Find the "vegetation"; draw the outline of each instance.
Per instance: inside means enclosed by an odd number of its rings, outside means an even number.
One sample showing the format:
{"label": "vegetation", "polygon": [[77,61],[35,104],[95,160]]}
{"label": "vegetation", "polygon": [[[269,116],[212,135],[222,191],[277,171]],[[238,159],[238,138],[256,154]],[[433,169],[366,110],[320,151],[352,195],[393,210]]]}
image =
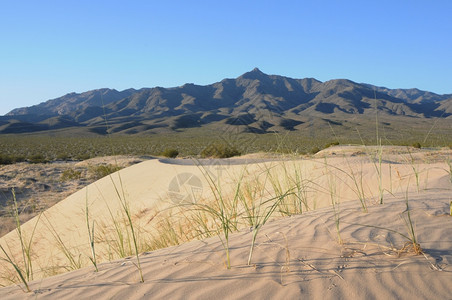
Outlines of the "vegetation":
{"label": "vegetation", "polygon": [[96,180],[107,176],[111,174],[120,170],[122,168],[118,167],[120,166],[109,164],[105,165],[91,166],[89,167],[89,171],[90,173],[92,178]]}
{"label": "vegetation", "polygon": [[[350,182],[349,188],[353,189],[364,213],[368,211],[363,186],[363,171],[356,170],[349,164],[342,169],[331,164],[326,160],[318,162],[327,181],[323,187],[314,183],[314,178],[305,178],[301,169],[282,162],[280,176],[274,176],[272,163],[263,167],[260,172],[249,172],[245,167],[228,190],[219,176],[215,176],[202,169],[212,195],[211,199],[200,199],[194,203],[184,203],[174,207],[172,211],[158,212],[148,220],[155,225],[155,231],[147,232],[140,227],[136,219],[137,215],[131,208],[123,188],[120,173],[114,176],[110,176],[120,205],[120,210],[116,216],[111,210],[112,228],[116,237],[112,238],[105,229],[95,229],[95,224],[102,224],[102,220],[96,220],[94,215],[90,213],[88,199],[85,203],[84,220],[88,233],[89,253],[79,254],[75,249],[67,247],[54,226],[45,218],[48,224],[47,228],[56,241],[62,254],[67,258],[67,264],[63,266],[51,266],[55,269],[71,270],[86,266],[82,258],[87,257],[97,271],[99,262],[107,258],[103,255],[98,255],[100,243],[107,244],[109,253],[108,260],[133,255],[137,258],[135,265],[139,273],[140,281],[144,281],[139,254],[146,251],[178,244],[198,238],[218,236],[224,248],[227,268],[231,268],[230,237],[232,233],[244,228],[250,228],[250,249],[248,257],[248,266],[251,262],[257,236],[264,225],[276,217],[300,214],[316,206],[308,201],[315,201],[310,196],[312,191],[320,191],[329,195],[338,243],[345,243],[340,234],[342,223],[340,205],[339,185],[346,184],[345,179]],[[22,246],[23,259],[17,260],[10,255],[11,251],[0,244],[0,259],[14,267],[17,276],[11,280],[22,282],[29,291],[28,281],[32,279],[32,240],[34,232],[27,240],[21,231],[20,221],[16,224]],[[379,229],[398,234],[407,241],[400,252],[408,251],[417,254],[423,254],[418,241],[407,193],[404,211],[400,214],[408,233],[402,233],[393,229],[366,224],[351,224]],[[382,148],[378,146],[374,155],[369,155],[369,162],[375,165],[374,172],[379,177],[386,176],[381,165],[384,160]],[[113,171],[117,168],[112,165],[103,166],[106,171]],[[379,192],[385,191],[384,187],[378,184]],[[286,257],[289,257],[287,239],[286,241]],[[15,216],[18,221],[18,210],[16,205]],[[414,169],[413,177],[417,176],[418,170]],[[73,171],[67,171],[70,177]],[[291,260],[286,259],[287,266]],[[408,153],[413,161],[409,148]],[[107,173],[98,172],[103,175]]]}
{"label": "vegetation", "polygon": [[[303,132],[295,131],[282,134],[265,134],[241,133],[236,137],[225,140],[221,136],[213,135],[212,132],[201,128],[161,135],[135,136],[112,135],[107,137],[103,136],[76,136],[72,137],[60,136],[49,137],[42,135],[0,135],[0,164],[8,164],[25,161],[34,161],[38,162],[57,161],[85,160],[90,158],[113,155],[161,155],[167,150],[177,150],[179,156],[203,157],[229,157],[234,155],[261,152],[306,153],[313,153],[326,147],[339,143],[343,145],[351,144],[366,145],[375,145],[375,139],[372,135],[361,132],[357,134],[350,134],[350,132],[356,133],[356,128],[343,128],[344,132],[339,132],[335,129],[334,143],[332,141],[330,128],[313,132]],[[422,133],[413,128],[410,132],[398,131],[399,135],[388,135],[381,139],[381,145],[394,145],[411,146],[419,140],[424,140]],[[429,139],[423,142],[423,147],[443,147],[452,145],[452,137],[447,130],[439,131],[436,135],[430,134]],[[283,135],[284,140],[280,141]]]}
{"label": "vegetation", "polygon": [[119,183],[118,187],[111,175],[110,178],[112,182],[124,213],[126,217],[127,227],[130,228],[135,254],[137,262],[135,265],[138,269],[140,278],[140,282],[144,282],[144,279],[141,266],[140,259],[139,257],[140,253],[138,249],[138,234],[135,229],[134,223],[132,220],[132,214],[129,203],[124,192],[124,188],[122,184],[122,181],[120,173],[118,173]]}
{"label": "vegetation", "polygon": [[62,172],[62,174],[60,180],[64,182],[64,181],[75,180],[80,179],[82,176],[82,172],[79,170],[71,169],[67,169]]}
{"label": "vegetation", "polygon": [[86,190],[85,211],[85,215],[88,234],[90,247],[91,251],[91,255],[89,258],[91,262],[95,268],[96,272],[98,272],[97,260],[96,256],[95,247],[95,224],[94,219],[90,225],[90,218],[88,200],[88,187]]}
{"label": "vegetation", "polygon": [[204,158],[229,158],[235,156],[237,156],[241,154],[239,150],[236,147],[232,146],[222,143],[216,143],[206,147],[206,148],[201,151],[200,155]]}
{"label": "vegetation", "polygon": [[16,222],[16,230],[18,238],[20,244],[21,258],[18,259],[9,254],[12,250],[7,251],[4,246],[0,244],[0,249],[4,256],[0,256],[0,260],[5,262],[11,265],[14,269],[16,273],[15,277],[20,280],[14,280],[14,278],[5,278],[13,282],[19,281],[23,283],[27,292],[31,291],[29,287],[28,282],[33,279],[33,253],[32,248],[35,230],[40,218],[37,219],[30,236],[27,237],[22,230],[19,215],[19,210],[17,204],[15,193],[13,188],[12,192],[14,201],[13,216]]}
{"label": "vegetation", "polygon": [[170,158],[175,158],[179,155],[179,151],[176,149],[170,148],[168,148],[164,150],[161,154],[163,156]]}
{"label": "vegetation", "polygon": [[25,157],[21,156],[13,156],[7,155],[3,154],[5,155],[0,155],[0,165],[7,165],[16,163],[25,161]]}
{"label": "vegetation", "polygon": [[50,161],[42,154],[34,154],[28,158],[28,162],[36,164],[39,163],[46,163]]}
{"label": "vegetation", "polygon": [[339,145],[340,143],[336,141],[337,142],[332,142],[325,145],[325,148],[329,148],[330,147]]}
{"label": "vegetation", "polygon": [[[87,229],[90,253],[88,257],[97,271],[101,258],[97,254],[98,248],[96,242],[103,241],[107,243],[110,251],[108,258],[125,257],[132,254],[136,256],[136,264],[142,283],[144,279],[140,263],[139,253],[145,251],[179,244],[186,241],[215,235],[219,236],[225,251],[227,268],[231,268],[229,240],[231,233],[246,227],[251,229],[251,241],[248,264],[251,262],[257,236],[261,228],[278,213],[284,216],[303,213],[316,207],[308,203],[308,189],[323,189],[313,185],[311,179],[303,178],[301,170],[297,169],[292,173],[286,168],[283,178],[272,177],[270,169],[266,169],[254,178],[247,178],[248,174],[242,172],[229,194],[224,191],[218,178],[204,172],[214,199],[206,199],[174,208],[182,210],[177,218],[169,213],[160,220],[155,219],[156,229],[152,234],[144,232],[136,224],[128,200],[125,195],[120,176],[119,183],[113,182],[121,208],[120,215],[116,216],[110,211],[116,238],[109,238],[106,231],[95,229],[96,219],[89,212],[89,206],[87,201],[84,216]],[[42,136],[0,136],[0,164],[9,164],[26,160],[31,163],[43,163],[55,160],[76,160],[115,154],[152,155],[159,154],[168,157],[175,157],[180,154],[193,156],[223,158],[256,151],[281,152],[280,136],[267,134],[263,135],[244,134],[246,142],[226,143],[215,138],[207,138],[203,135],[175,135],[152,137],[138,137],[112,136],[107,139],[86,137],[80,138],[67,138],[61,137],[49,139]],[[362,174],[348,165],[349,170],[330,167],[326,159],[324,165],[328,175],[328,186],[323,188],[329,191],[338,241],[342,242],[340,229],[341,221],[337,184],[345,178],[350,180],[363,212],[368,212]],[[9,255],[11,251],[0,244],[0,259],[12,266],[17,274],[14,280],[22,282],[29,292],[28,282],[33,276],[32,253],[31,249],[34,232],[27,238],[22,234],[18,210],[16,202],[14,214],[23,257],[20,261]],[[332,146],[340,142],[330,142],[329,137],[313,137],[309,138],[293,133],[285,136],[284,152],[295,153],[309,152],[314,154],[321,150],[321,145]],[[380,204],[384,204],[383,195],[385,190],[383,186],[383,143],[392,144],[395,140],[379,139],[377,150],[369,154],[370,160],[374,167],[378,180],[378,199]],[[423,253],[416,236],[407,195],[406,202],[406,209],[401,215],[407,228],[408,234],[397,233],[408,240],[410,249],[417,254]],[[61,252],[68,258],[68,264],[65,269],[74,269],[82,267],[81,255],[67,248],[53,226],[49,223],[48,228],[58,244]],[[88,171],[92,178],[99,179],[120,170],[116,165],[91,166]],[[75,169],[68,169],[61,174],[61,181],[80,179],[82,173]],[[351,139],[341,139],[340,144],[355,143],[366,145],[372,143],[360,137],[361,143]],[[414,175],[419,189],[419,172],[409,152]],[[399,140],[397,144],[418,146],[410,140]],[[272,187],[268,189],[263,183],[269,182]],[[442,146],[451,141],[443,139]],[[450,174],[452,174],[451,164],[448,160]],[[240,150],[232,145],[240,145]],[[382,228],[370,225],[362,225],[370,227]]]}
{"label": "vegetation", "polygon": [[412,147],[415,148],[420,149],[421,148],[421,144],[418,142],[416,142],[412,144]]}
{"label": "vegetation", "polygon": [[319,147],[315,146],[316,147],[311,148],[311,150],[309,151],[311,154],[315,154],[319,152],[321,149]]}

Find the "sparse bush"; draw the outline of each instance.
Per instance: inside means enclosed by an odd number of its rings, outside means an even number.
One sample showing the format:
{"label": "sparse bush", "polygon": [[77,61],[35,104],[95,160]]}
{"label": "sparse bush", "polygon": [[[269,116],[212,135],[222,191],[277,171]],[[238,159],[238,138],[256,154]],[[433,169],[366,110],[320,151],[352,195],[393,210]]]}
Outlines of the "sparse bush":
{"label": "sparse bush", "polygon": [[4,155],[0,155],[0,165],[4,165],[13,164],[14,162],[12,157]]}
{"label": "sparse bush", "polygon": [[16,155],[12,157],[12,158],[15,164],[16,163],[22,162],[26,161],[25,157],[20,155]]}
{"label": "sparse bush", "polygon": [[61,152],[63,153],[58,153],[56,156],[56,160],[64,161],[68,161],[70,158],[70,157],[67,153]]}
{"label": "sparse bush", "polygon": [[233,146],[222,144],[212,144],[202,150],[200,154],[202,158],[227,158],[240,155],[241,154],[239,150]]}
{"label": "sparse bush", "polygon": [[336,146],[339,145],[339,142],[332,142],[327,144],[326,143],[325,148],[328,148],[332,146]]}
{"label": "sparse bush", "polygon": [[48,159],[46,159],[43,155],[39,154],[34,154],[36,155],[32,155],[28,160],[29,162],[34,164],[43,163],[47,163],[49,162]]}
{"label": "sparse bush", "polygon": [[314,154],[318,153],[321,149],[318,147],[317,146],[313,147],[310,151],[310,154]]}
{"label": "sparse bush", "polygon": [[4,155],[0,154],[0,165],[5,165],[12,164],[25,161],[25,157],[21,156],[16,156]]}
{"label": "sparse bush", "polygon": [[82,172],[78,170],[70,169],[68,169],[64,171],[63,172],[60,179],[62,181],[76,180],[81,178],[82,174]]}
{"label": "sparse bush", "polygon": [[171,148],[168,148],[164,150],[161,154],[163,156],[170,158],[175,158],[179,155],[179,151],[175,149]]}
{"label": "sparse bush", "polygon": [[421,148],[421,144],[418,142],[416,142],[412,144],[412,147],[415,148],[420,149]]}
{"label": "sparse bush", "polygon": [[107,165],[91,166],[89,169],[90,172],[93,179],[94,178],[96,180],[102,178],[111,174],[121,169],[121,167],[109,164]]}

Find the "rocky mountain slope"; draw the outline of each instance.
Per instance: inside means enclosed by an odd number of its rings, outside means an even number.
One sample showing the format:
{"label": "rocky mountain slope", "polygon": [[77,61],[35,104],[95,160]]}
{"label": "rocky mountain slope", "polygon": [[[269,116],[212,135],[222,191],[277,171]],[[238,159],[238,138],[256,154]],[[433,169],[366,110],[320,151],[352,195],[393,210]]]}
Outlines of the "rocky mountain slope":
{"label": "rocky mountain slope", "polygon": [[0,133],[22,133],[74,128],[83,131],[106,134],[105,119],[110,124],[108,132],[128,134],[167,132],[199,127],[217,128],[227,126],[232,126],[243,132],[254,132],[259,133],[301,130],[307,126],[312,126],[319,122],[340,125],[342,120],[375,117],[376,113],[391,120],[397,117],[407,117],[411,120],[430,118],[452,119],[452,94],[440,95],[416,89],[389,89],[342,79],[321,82],[312,78],[296,79],[275,75],[267,75],[257,68],[234,79],[225,79],[219,82],[204,86],[188,84],[179,87],[167,88],[158,87],[136,90],[130,89],[119,92],[111,89],[100,89],[79,94],[73,93],[34,106],[16,109],[0,118]]}

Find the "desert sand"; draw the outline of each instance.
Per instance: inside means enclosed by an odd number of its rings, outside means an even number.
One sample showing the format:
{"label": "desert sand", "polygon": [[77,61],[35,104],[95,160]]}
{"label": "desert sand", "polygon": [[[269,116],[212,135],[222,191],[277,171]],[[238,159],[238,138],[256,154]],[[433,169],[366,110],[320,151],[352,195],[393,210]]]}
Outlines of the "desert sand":
{"label": "desert sand", "polygon": [[[14,188],[17,202],[19,203],[21,214],[21,222],[28,221],[40,211],[45,210],[82,188],[90,184],[98,179],[93,172],[96,167],[112,165],[124,168],[143,161],[150,157],[124,156],[94,158],[82,161],[60,161],[49,163],[32,164],[24,162],[18,163],[11,165],[2,165],[0,168],[0,204],[3,209],[0,212],[0,237],[15,228],[12,218],[7,218],[10,214],[10,207],[3,205],[13,201],[11,190]],[[72,170],[79,173],[80,177],[62,179],[64,172],[68,170]]]}
{"label": "desert sand", "polygon": [[[452,196],[451,170],[446,162],[452,155],[450,150],[421,150],[391,147],[378,156],[378,148],[360,147],[332,147],[308,158],[252,156],[223,160],[153,159],[131,166],[91,184],[66,198],[21,227],[28,237],[36,226],[32,245],[34,276],[29,285],[32,292],[23,292],[24,285],[19,283],[0,289],[0,299],[240,299],[244,298],[263,299],[448,299],[452,293],[452,218],[449,213]],[[283,217],[279,207],[257,235],[251,265],[247,264],[253,229],[245,225],[229,236],[231,269],[226,268],[225,250],[218,236],[189,241],[171,247],[140,253],[144,282],[140,282],[136,258],[130,250],[127,258],[119,258],[115,246],[115,224],[125,224],[122,204],[128,205],[139,240],[139,248],[145,250],[159,233],[161,221],[169,217],[174,227],[179,225],[174,217],[179,213],[191,214],[192,201],[199,204],[217,198],[220,189],[225,198],[232,199],[238,188],[255,187],[255,193],[249,193],[257,203],[278,195],[277,181],[281,190],[294,192],[303,201],[301,213]],[[16,232],[12,231],[0,239],[0,243],[19,261],[21,254]],[[86,215],[87,206],[89,224],[95,224],[98,273],[90,262],[91,253]],[[417,242],[423,253],[414,253],[407,220],[407,202]],[[14,279],[15,273],[6,262],[1,262],[2,284],[8,285],[7,279]],[[74,256],[81,268],[73,271],[64,249]],[[244,224],[247,219],[240,214],[234,217]]]}

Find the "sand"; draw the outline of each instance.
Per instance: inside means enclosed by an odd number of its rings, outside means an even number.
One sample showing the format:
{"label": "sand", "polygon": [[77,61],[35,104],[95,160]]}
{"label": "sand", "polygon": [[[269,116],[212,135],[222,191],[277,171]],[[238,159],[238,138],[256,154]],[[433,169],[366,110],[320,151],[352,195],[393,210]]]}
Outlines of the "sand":
{"label": "sand", "polygon": [[[152,159],[127,168],[100,180],[73,194],[46,211],[38,221],[33,245],[35,273],[35,280],[30,283],[31,293],[22,292],[23,284],[0,288],[1,299],[200,299],[240,299],[249,297],[260,299],[381,299],[385,298],[418,299],[448,299],[452,292],[452,218],[449,214],[449,204],[452,199],[452,183],[445,160],[451,157],[450,150],[432,150],[407,153],[405,148],[384,149],[382,164],[371,162],[369,155],[373,150],[368,148],[334,147],[307,159],[259,157],[207,161]],[[238,178],[251,183],[261,182],[267,198],[276,193],[268,174],[285,186],[289,186],[295,174],[304,179],[308,209],[301,214],[273,220],[263,226],[257,238],[251,265],[247,266],[252,234],[248,227],[230,235],[231,269],[226,269],[224,249],[219,237],[190,241],[177,246],[141,253],[140,258],[144,279],[141,284],[136,265],[136,257],[130,256],[125,259],[108,258],[107,242],[98,240],[97,253],[107,262],[100,263],[98,273],[89,261],[90,250],[84,212],[88,203],[90,220],[95,220],[97,230],[111,228],[112,216],[120,216],[122,199],[126,199],[133,216],[134,223],[143,233],[155,233],[156,213],[173,207],[177,201],[201,201],[215,196],[209,186],[209,178],[219,183],[225,196],[232,194]],[[74,253],[80,253],[81,269],[50,277],[41,278],[63,269],[46,270],[45,266],[69,265],[54,237],[56,233],[67,248]],[[416,256],[407,245],[408,230],[403,220],[407,218],[406,198],[408,202],[417,240],[425,253]],[[9,246],[14,255],[18,255],[16,233],[12,232],[0,239],[0,244]],[[24,232],[30,232],[38,220],[34,218],[22,226]],[[364,212],[357,192],[361,188],[369,212]],[[382,174],[383,204],[379,204],[380,197],[379,169]],[[176,190],[181,181],[187,180],[189,192],[183,188]],[[8,267],[2,262],[3,274],[7,274]],[[335,223],[339,218],[339,234]]]}
{"label": "sand", "polygon": [[[79,162],[75,161],[58,161],[50,163],[44,163],[32,164],[24,162],[11,165],[6,165],[0,166],[0,209],[0,237],[7,233],[15,228],[15,224],[12,218],[9,218],[11,207],[4,204],[12,203],[13,199],[11,191],[14,187],[16,198],[21,214],[21,222],[27,221],[38,214],[40,211],[45,210],[82,188],[92,183],[97,180],[92,170],[102,165],[116,165],[122,168],[130,166],[148,159],[147,157],[120,156],[110,157],[94,158]],[[73,170],[80,173],[80,177],[62,179],[63,173],[68,170]]]}

